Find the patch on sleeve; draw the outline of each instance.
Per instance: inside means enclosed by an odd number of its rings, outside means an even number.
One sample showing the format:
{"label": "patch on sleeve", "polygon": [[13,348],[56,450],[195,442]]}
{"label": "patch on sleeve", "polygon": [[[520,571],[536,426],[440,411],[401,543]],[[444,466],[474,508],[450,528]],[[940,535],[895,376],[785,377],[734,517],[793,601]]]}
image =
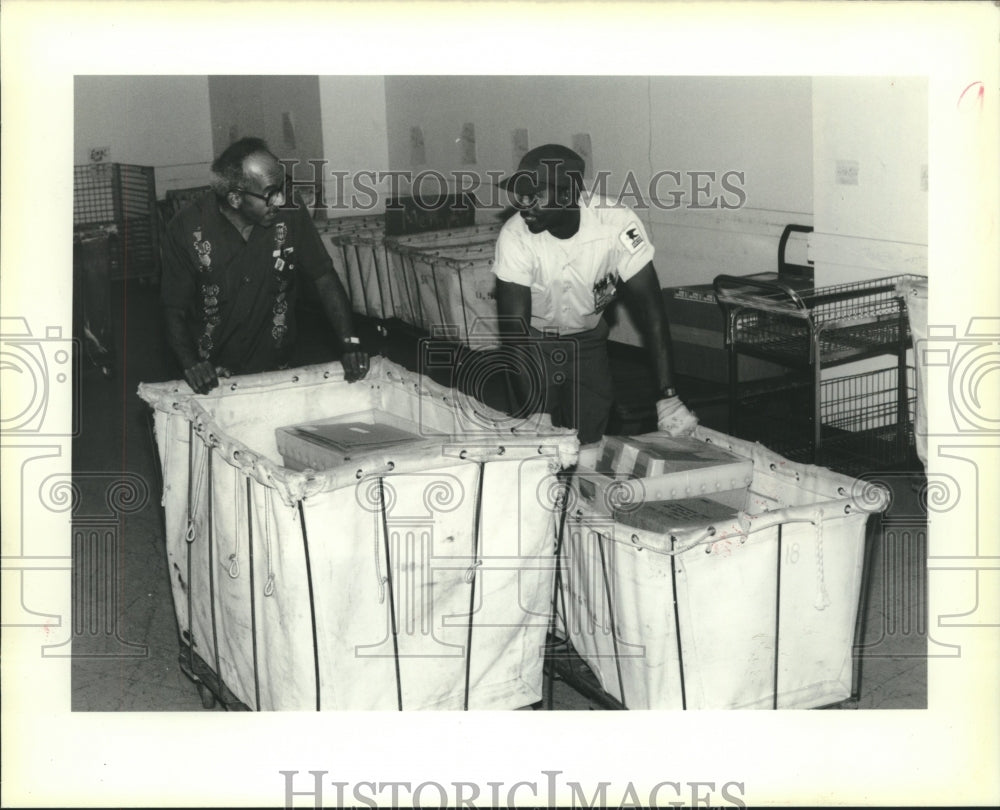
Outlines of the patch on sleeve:
{"label": "patch on sleeve", "polygon": [[631,221],[619,235],[619,240],[631,254],[637,253],[645,243],[640,227],[636,221]]}

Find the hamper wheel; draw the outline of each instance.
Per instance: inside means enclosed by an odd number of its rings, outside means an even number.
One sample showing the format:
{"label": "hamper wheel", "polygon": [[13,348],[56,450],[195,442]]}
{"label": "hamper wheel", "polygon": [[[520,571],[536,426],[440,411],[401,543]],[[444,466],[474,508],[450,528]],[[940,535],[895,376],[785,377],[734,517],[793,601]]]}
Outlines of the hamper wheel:
{"label": "hamper wheel", "polygon": [[216,704],[216,698],[213,692],[203,683],[197,683],[196,685],[201,702],[204,709],[212,709]]}

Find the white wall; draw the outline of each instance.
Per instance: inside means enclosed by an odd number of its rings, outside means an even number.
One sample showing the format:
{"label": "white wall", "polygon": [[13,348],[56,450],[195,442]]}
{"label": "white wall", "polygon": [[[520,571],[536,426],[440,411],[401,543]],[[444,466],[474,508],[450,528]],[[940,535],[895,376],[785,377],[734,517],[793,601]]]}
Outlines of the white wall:
{"label": "white wall", "polygon": [[[814,140],[815,231],[809,238],[808,254],[813,261],[816,285],[826,286],[909,273],[927,274],[928,208],[928,88],[926,79],[910,77],[818,77],[813,80]],[[895,362],[893,356],[885,355],[824,370],[826,379],[891,367]],[[857,173],[846,176],[847,168]]]}
{"label": "white wall", "polygon": [[[380,76],[320,76],[317,93],[305,84],[308,99],[301,98],[293,77],[254,77],[215,77],[214,109],[208,76],[79,76],[75,81],[74,142],[74,164],[88,164],[90,147],[110,147],[110,161],[155,166],[158,197],[162,198],[166,190],[207,184],[209,164],[219,149],[213,142],[213,112],[216,141],[225,146],[232,125],[244,136],[266,124],[265,134],[282,157],[294,153],[282,144],[284,134],[280,113],[287,108],[293,113],[299,149],[295,154],[303,159],[326,159],[328,168],[351,172],[388,170],[384,79]],[[261,124],[259,112],[262,106],[279,111]],[[330,177],[326,178],[327,198],[336,190]],[[308,177],[311,169],[304,164],[298,178]],[[308,110],[299,109],[305,100],[313,106]],[[332,215],[355,212],[331,211]]]}
{"label": "white wall", "polygon": [[313,172],[307,161],[321,158],[323,153],[323,137],[321,124],[319,84],[316,75],[297,76],[293,75],[266,76],[262,75],[232,76],[210,76],[208,80],[213,141],[213,155],[217,155],[239,138],[250,136],[263,138],[279,158],[300,161],[293,169],[294,179],[313,180]]}
{"label": "white wall", "polygon": [[[826,285],[909,272],[927,273],[928,192],[925,182],[928,160],[928,91],[926,79],[909,77],[818,77],[813,80],[814,140],[815,233],[810,239],[809,255],[814,259],[817,284]],[[842,175],[838,178],[838,168],[847,168],[845,162],[857,168],[856,184]]]}
{"label": "white wall", "polygon": [[[353,174],[360,171],[385,172],[389,168],[386,114],[385,81],[382,76],[319,76],[319,84],[323,146],[323,157],[327,160],[329,169]],[[351,182],[346,180],[340,185],[327,173],[325,189],[328,206],[347,206],[351,201]],[[332,217],[362,213],[343,207],[332,207],[328,214]],[[384,200],[379,200],[373,211],[384,211]],[[367,195],[356,195],[362,203],[367,203]]]}
{"label": "white wall", "polygon": [[[392,170],[433,170],[448,175],[455,169],[510,172],[516,165],[513,132],[520,127],[528,130],[528,147],[556,141],[573,147],[576,134],[590,134],[592,171],[610,171],[609,192],[617,196],[631,171],[647,204],[650,179],[661,170],[681,171],[681,186],[666,177],[659,188],[661,203],[669,204],[671,188],[684,191],[683,206],[673,211],[651,207],[639,211],[657,250],[656,266],[662,286],[709,282],[720,273],[744,274],[776,269],[779,232],[786,223],[813,224],[812,86],[809,78],[578,76],[389,76],[385,79],[389,162]],[[709,185],[709,194],[696,197],[688,171],[742,172],[746,204],[735,210],[691,210],[690,202],[704,203],[722,193],[718,182]],[[461,137],[465,122],[475,126],[477,163],[464,164]],[[426,160],[415,163],[410,140],[413,126],[422,130]],[[636,344],[636,332],[624,317],[612,334],[615,339]],[[799,264],[805,261],[804,244],[794,246],[788,257]],[[637,197],[632,193],[624,201],[639,209]],[[736,205],[740,199],[729,193],[724,199]],[[495,213],[495,207],[481,213],[485,219]]]}
{"label": "white wall", "polygon": [[91,147],[110,147],[110,161],[115,162],[156,167],[156,191],[161,198],[167,189],[204,185],[212,155],[212,139],[207,76],[77,76],[74,85],[74,164],[87,164]]}

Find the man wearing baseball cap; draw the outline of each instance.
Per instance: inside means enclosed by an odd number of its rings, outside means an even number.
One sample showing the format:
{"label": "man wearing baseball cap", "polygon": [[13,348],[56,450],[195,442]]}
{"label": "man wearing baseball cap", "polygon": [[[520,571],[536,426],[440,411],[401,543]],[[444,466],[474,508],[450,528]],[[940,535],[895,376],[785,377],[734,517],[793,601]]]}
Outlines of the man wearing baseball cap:
{"label": "man wearing baseball cap", "polygon": [[614,399],[607,349],[608,326],[602,313],[620,290],[638,326],[652,365],[659,394],[657,404],[658,428],[675,436],[692,432],[698,421],[677,396],[670,361],[669,337],[659,282],[652,262],[654,251],[641,222],[630,208],[583,191],[584,160],[574,151],[558,144],[545,144],[525,153],[516,172],[498,184],[510,192],[521,215],[510,218],[499,233],[493,270],[497,278],[497,304],[502,341],[521,362],[511,378],[517,416],[542,411],[550,414],[555,425],[576,428],[582,445],[598,441],[604,433]]}

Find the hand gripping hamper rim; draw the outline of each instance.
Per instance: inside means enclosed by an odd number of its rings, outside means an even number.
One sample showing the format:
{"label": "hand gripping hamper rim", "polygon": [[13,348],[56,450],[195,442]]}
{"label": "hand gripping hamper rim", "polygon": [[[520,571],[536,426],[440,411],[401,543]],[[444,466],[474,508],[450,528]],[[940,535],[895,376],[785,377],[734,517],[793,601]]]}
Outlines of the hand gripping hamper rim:
{"label": "hand gripping hamper rim", "polygon": [[[212,417],[204,405],[235,391],[258,392],[291,384],[307,385],[345,380],[342,364],[338,362],[224,379],[218,388],[206,395],[196,395],[184,381],[139,384],[138,395],[154,409],[167,414],[180,414],[191,424],[195,434],[205,443],[217,449],[226,462],[261,484],[275,489],[285,504],[290,506],[318,493],[353,484],[367,476],[384,474],[397,464],[405,463],[409,470],[431,469],[460,460],[474,463],[500,457],[550,457],[554,469],[567,468],[577,462],[579,443],[573,430],[552,427],[546,416],[532,423],[538,429],[521,431],[500,428],[491,436],[452,434],[443,437],[444,452],[440,458],[427,458],[424,450],[403,450],[367,456],[359,464],[325,471],[295,471],[275,462],[227,434]],[[412,389],[413,394],[447,404],[453,402],[454,391],[376,355],[366,379],[353,384],[375,386],[387,383]],[[496,426],[509,422],[508,415],[477,402],[477,417],[491,422]]]}

